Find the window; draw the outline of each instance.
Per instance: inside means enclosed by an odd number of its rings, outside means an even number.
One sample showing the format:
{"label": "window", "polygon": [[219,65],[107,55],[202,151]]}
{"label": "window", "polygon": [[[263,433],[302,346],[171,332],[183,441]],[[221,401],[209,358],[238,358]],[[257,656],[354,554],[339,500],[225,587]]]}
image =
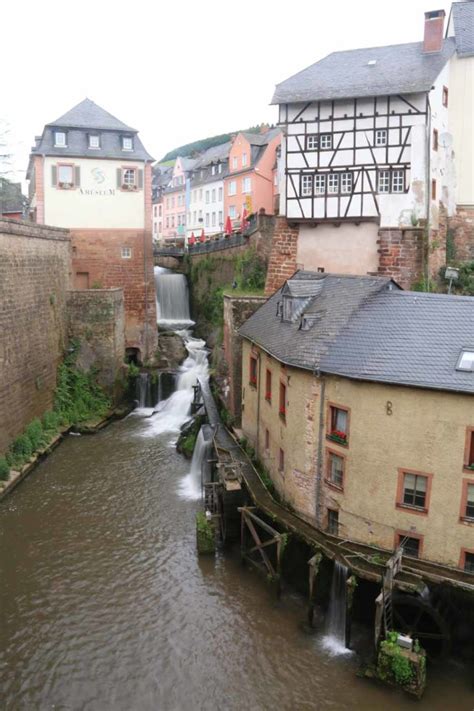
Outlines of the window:
{"label": "window", "polygon": [[216,166],[212,165],[211,168],[211,175],[215,175],[216,171]]}
{"label": "window", "polygon": [[319,141],[319,135],[317,134],[311,134],[313,135],[308,135],[306,138],[306,150],[316,150],[318,149]]}
{"label": "window", "polygon": [[218,172],[219,174],[222,173],[222,165],[223,164],[219,163],[218,168]]}
{"label": "window", "polygon": [[232,205],[233,206],[229,206],[229,216],[232,220],[235,219],[236,219],[236,207]]}
{"label": "window", "polygon": [[431,184],[431,198],[432,200],[436,200],[437,188],[436,179],[432,179]]}
{"label": "window", "polygon": [[341,176],[341,193],[342,193],[346,194],[351,192],[352,190],[352,173],[343,173]]}
{"label": "window", "polygon": [[338,510],[328,509],[327,512],[327,532],[333,535],[338,535],[339,529]]}
{"label": "window", "polygon": [[265,431],[265,449],[268,450],[269,450],[270,442],[270,438],[269,431],[267,428]]}
{"label": "window", "polygon": [[327,482],[341,489],[343,488],[344,478],[344,458],[333,452],[328,450],[327,475]]}
{"label": "window", "polygon": [[242,165],[244,168],[247,164],[247,155],[248,154],[244,153],[242,155]]}
{"label": "window", "polygon": [[219,222],[219,226],[221,226],[222,228],[223,222],[223,211],[219,211],[218,218]]}
{"label": "window", "polygon": [[410,473],[403,473],[402,497],[399,503],[403,505],[422,509],[426,510],[428,502],[427,500],[428,478],[427,476]]}
{"label": "window", "polygon": [[316,174],[314,178],[314,193],[317,194],[325,194],[326,178],[325,174]]}
{"label": "window", "polygon": [[66,140],[66,133],[61,131],[56,131],[54,135],[55,143],[54,141],[54,146],[57,147],[67,147]]}
{"label": "window", "polygon": [[131,168],[127,168],[122,171],[122,187],[126,189],[136,189],[136,176],[137,172],[136,169]]}
{"label": "window", "polygon": [[200,189],[199,192],[199,200],[202,201],[203,197],[203,189]]}
{"label": "window", "polygon": [[174,228],[175,226],[175,215],[172,215],[171,218],[171,227]]}
{"label": "window", "polygon": [[221,187],[219,187],[218,192],[218,201],[221,202],[222,202],[223,198],[223,188]]}
{"label": "window", "polygon": [[237,169],[238,161],[237,157],[235,155],[233,158],[233,169]]}
{"label": "window", "polygon": [[347,445],[348,441],[348,425],[349,415],[348,410],[335,406],[329,405],[329,418],[328,427],[329,431],[328,438],[339,443],[340,444]]}
{"label": "window", "polygon": [[125,151],[132,151],[133,149],[133,141],[132,137],[128,137],[124,136],[122,138],[122,150]]}
{"label": "window", "polygon": [[203,221],[203,211],[201,210],[199,210],[199,214],[198,221],[201,222]]}
{"label": "window", "polygon": [[378,146],[383,146],[387,145],[387,130],[385,129],[379,129],[375,131],[375,145]]}
{"label": "window", "polygon": [[397,193],[404,192],[404,170],[392,170],[392,192]]}
{"label": "window", "polygon": [[158,207],[158,213],[159,217],[162,217],[162,207],[161,203]]}
{"label": "window", "polygon": [[280,381],[279,396],[279,413],[280,417],[284,420],[286,419],[286,385]]}
{"label": "window", "polygon": [[461,511],[461,518],[465,518],[470,519],[474,522],[474,481],[464,481],[463,484],[463,493]]}
{"label": "window", "polygon": [[332,147],[332,134],[321,134],[320,137],[320,148],[323,149],[331,149]]}
{"label": "window", "polygon": [[228,185],[228,195],[231,196],[236,195],[237,190],[236,188],[237,184],[236,181],[230,181]]}
{"label": "window", "polygon": [[378,193],[390,193],[390,170],[378,170]]}
{"label": "window", "polygon": [[157,216],[157,207],[155,204],[153,207],[153,214],[156,219]]}
{"label": "window", "polygon": [[212,189],[211,200],[212,203],[215,203],[216,201],[216,190],[214,189]]}
{"label": "window", "polygon": [[74,187],[74,165],[59,164],[57,168],[57,184],[59,188],[65,189]]}
{"label": "window", "polygon": [[212,218],[211,223],[214,228],[216,225],[216,214],[214,211],[212,214]]}
{"label": "window", "polygon": [[132,256],[132,249],[129,247],[122,247],[121,250],[121,257],[125,259],[130,259]]}
{"label": "window", "polygon": [[433,129],[433,134],[432,147],[434,151],[438,151],[438,131],[437,129]]}
{"label": "window", "polygon": [[250,360],[250,370],[249,381],[250,385],[255,386],[257,385],[257,358],[251,355]]}
{"label": "window", "polygon": [[279,470],[282,474],[284,472],[285,462],[285,457],[284,452],[280,447],[279,452]]}
{"label": "window", "polygon": [[197,221],[197,212],[195,211],[193,211],[193,223],[194,225]]}
{"label": "window", "polygon": [[206,213],[205,216],[205,227],[209,227],[209,213]]}
{"label": "window", "polygon": [[100,149],[100,139],[99,135],[95,134],[90,134],[89,137],[89,149]]}
{"label": "window", "polygon": [[166,228],[169,228],[170,224],[169,226],[169,218],[167,215],[166,220]]}
{"label": "window", "polygon": [[174,209],[175,205],[175,199],[173,196],[171,199],[171,208]]}
{"label": "window", "polygon": [[403,549],[403,554],[409,556],[417,558],[419,557],[421,550],[421,538],[410,536],[404,536],[406,535],[401,533],[397,535],[397,547],[401,546]]}
{"label": "window", "polygon": [[245,177],[242,181],[242,193],[250,193],[251,191],[251,178],[249,177]]}
{"label": "window", "polygon": [[445,86],[443,86],[442,93],[442,103],[444,107],[447,107],[448,105],[448,88]]}
{"label": "window", "polygon": [[301,177],[301,196],[311,196],[313,188],[313,176],[311,175],[303,174]]}
{"label": "window", "polygon": [[272,393],[272,374],[271,372],[268,368],[266,371],[265,398],[269,403],[271,403]]}
{"label": "window", "polygon": [[210,200],[210,194],[208,190],[206,190],[205,193],[205,203],[208,204],[209,204]]}
{"label": "window", "polygon": [[332,193],[332,194],[340,192],[339,191],[339,174],[335,173],[333,173],[328,175],[328,193]]}
{"label": "window", "polygon": [[456,369],[470,372],[474,370],[474,349],[466,350],[468,349],[463,349],[460,355]]}
{"label": "window", "polygon": [[466,572],[474,574],[474,552],[472,552],[464,551],[463,557],[464,559],[463,564],[463,568]]}
{"label": "window", "polygon": [[465,468],[469,469],[474,470],[474,427],[468,427],[466,433],[466,440],[465,449],[464,464]]}

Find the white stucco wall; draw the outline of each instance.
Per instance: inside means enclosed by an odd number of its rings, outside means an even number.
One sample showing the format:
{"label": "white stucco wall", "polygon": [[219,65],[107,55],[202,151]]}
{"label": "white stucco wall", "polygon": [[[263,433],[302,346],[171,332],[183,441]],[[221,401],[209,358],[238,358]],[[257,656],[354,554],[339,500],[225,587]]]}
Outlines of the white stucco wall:
{"label": "white stucco wall", "polygon": [[[145,216],[144,189],[135,192],[123,191],[117,187],[117,168],[132,167],[144,170],[144,163],[120,160],[112,160],[80,158],[62,159],[46,157],[44,163],[44,201],[45,211],[44,220],[46,224],[69,228],[144,229]],[[80,187],[68,190],[59,189],[52,184],[52,166],[59,163],[72,163],[80,168]]]}
{"label": "white stucco wall", "polygon": [[[223,224],[225,225],[224,204],[224,181],[221,179],[191,187],[190,203],[188,209],[186,229],[186,235],[188,239],[194,231],[195,237],[199,237],[203,228],[206,235],[218,233],[222,231],[219,216],[220,212]],[[209,225],[206,227],[206,214],[209,214]],[[206,192],[209,192],[209,202],[206,204]],[[215,213],[215,225],[212,224],[212,214]],[[222,198],[219,201],[219,189],[221,189]],[[199,217],[201,211],[203,222],[199,222]],[[212,198],[214,190],[215,199]]]}
{"label": "white stucco wall", "polygon": [[459,205],[474,206],[474,56],[468,57],[459,57],[455,54],[450,62],[449,104],[448,108],[449,120],[449,130],[453,137],[453,145],[455,157],[456,177],[456,183],[455,192],[456,200]]}
{"label": "white stucco wall", "polygon": [[316,227],[312,227],[302,224],[300,227],[297,248],[297,264],[299,268],[316,271],[320,267],[324,268],[326,272],[352,274],[364,274],[370,272],[376,272],[378,268],[378,224],[365,222],[358,225],[351,223],[342,224],[338,227],[330,224],[321,224]]}

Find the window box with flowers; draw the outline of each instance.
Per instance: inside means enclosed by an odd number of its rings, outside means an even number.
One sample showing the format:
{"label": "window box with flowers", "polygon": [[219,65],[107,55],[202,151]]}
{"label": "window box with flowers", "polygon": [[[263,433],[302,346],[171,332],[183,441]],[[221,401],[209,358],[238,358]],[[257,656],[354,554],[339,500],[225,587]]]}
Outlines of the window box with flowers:
{"label": "window box with flowers", "polygon": [[342,431],[337,430],[334,430],[328,435],[328,439],[335,442],[343,445],[347,445],[347,434]]}
{"label": "window box with flowers", "polygon": [[123,185],[122,183],[122,189],[128,191],[135,191],[137,190],[137,186],[133,184],[128,184],[124,183]]}

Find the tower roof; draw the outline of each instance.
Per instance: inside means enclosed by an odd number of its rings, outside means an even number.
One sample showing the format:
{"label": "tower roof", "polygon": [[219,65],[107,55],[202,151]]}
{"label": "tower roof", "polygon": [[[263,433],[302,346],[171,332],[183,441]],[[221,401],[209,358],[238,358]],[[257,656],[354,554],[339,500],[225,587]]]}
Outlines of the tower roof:
{"label": "tower roof", "polygon": [[62,127],[119,130],[137,133],[136,129],[130,127],[102,108],[86,97],[85,99],[54,121],[46,125],[51,126],[55,126]]}

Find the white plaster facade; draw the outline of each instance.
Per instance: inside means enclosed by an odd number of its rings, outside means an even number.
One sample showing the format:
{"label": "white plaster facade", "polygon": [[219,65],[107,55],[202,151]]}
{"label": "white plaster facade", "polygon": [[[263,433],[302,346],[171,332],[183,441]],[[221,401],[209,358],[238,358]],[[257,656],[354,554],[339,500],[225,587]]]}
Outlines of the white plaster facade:
{"label": "white plaster facade", "polygon": [[214,181],[200,183],[199,180],[191,182],[190,191],[190,199],[187,213],[186,232],[187,240],[194,232],[195,238],[199,237],[204,229],[205,236],[220,233],[223,231],[225,221],[224,212],[224,182],[222,178]]}

